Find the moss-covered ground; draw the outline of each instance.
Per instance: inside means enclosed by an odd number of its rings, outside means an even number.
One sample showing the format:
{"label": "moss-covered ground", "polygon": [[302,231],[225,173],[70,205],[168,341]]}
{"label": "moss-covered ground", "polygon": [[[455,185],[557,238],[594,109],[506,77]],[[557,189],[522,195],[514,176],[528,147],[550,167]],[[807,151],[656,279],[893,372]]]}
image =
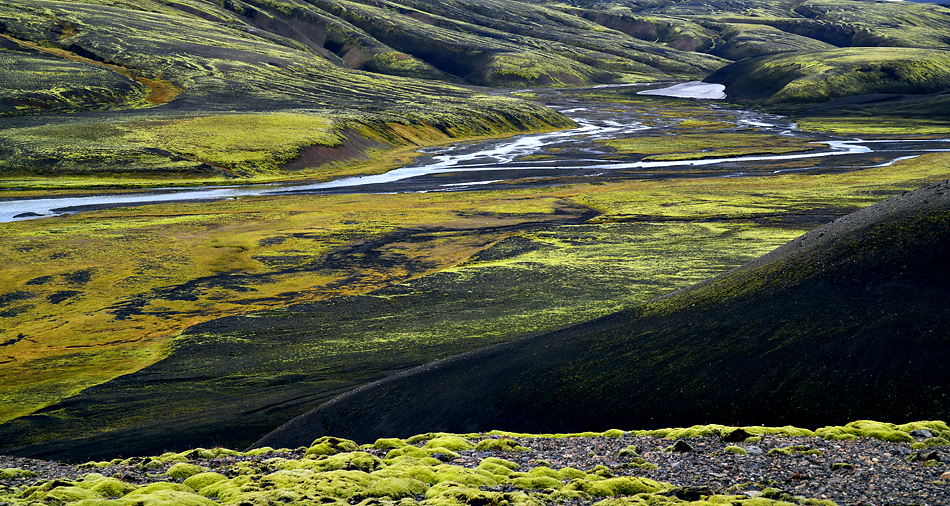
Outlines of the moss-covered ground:
{"label": "moss-covered ground", "polygon": [[[359,505],[446,506],[497,504],[536,506],[561,503],[609,505],[730,506],[836,506],[831,500],[812,497],[798,490],[791,494],[778,487],[788,486],[773,480],[740,484],[724,490],[678,485],[642,476],[657,467],[638,455],[640,451],[664,466],[653,447],[664,441],[703,443],[704,436],[736,442],[761,440],[763,436],[781,438],[822,438],[834,441],[862,439],[904,443],[916,440],[909,433],[917,428],[950,435],[946,423],[938,421],[917,422],[900,425],[863,420],[840,426],[827,426],[815,431],[793,427],[733,427],[714,425],[647,431],[616,430],[567,434],[515,434],[500,432],[459,434],[429,433],[406,438],[385,438],[365,444],[334,437],[319,437],[307,446],[292,449],[264,447],[244,452],[221,448],[197,448],[151,456],[86,462],[79,467],[85,473],[71,479],[43,477],[30,470],[14,468],[0,470],[0,501],[11,506],[94,504],[179,504],[200,506],[280,503]],[[542,459],[538,451],[557,438],[586,442],[587,457],[564,455],[574,466],[554,465]],[[800,444],[772,450],[767,458],[776,461],[784,454],[818,452]],[[726,453],[746,453],[740,446],[728,446]]]}

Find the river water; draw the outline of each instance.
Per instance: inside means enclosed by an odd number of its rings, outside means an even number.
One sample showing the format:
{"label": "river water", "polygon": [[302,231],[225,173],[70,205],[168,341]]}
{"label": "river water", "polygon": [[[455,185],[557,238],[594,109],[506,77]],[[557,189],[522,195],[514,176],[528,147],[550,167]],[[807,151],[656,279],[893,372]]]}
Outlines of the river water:
{"label": "river water", "polygon": [[[669,108],[644,109],[642,105],[591,102],[570,95],[563,97],[552,96],[548,104],[574,120],[578,128],[550,133],[520,135],[506,139],[460,143],[422,150],[424,154],[411,165],[380,174],[313,183],[157,190],[131,194],[54,198],[38,198],[0,201],[0,222],[47,217],[96,209],[181,201],[210,201],[247,196],[291,194],[429,192],[519,188],[585,182],[681,177],[725,177],[764,176],[792,171],[815,172],[846,171],[889,164],[928,152],[950,152],[950,139],[924,140],[877,140],[843,139],[800,132],[787,118],[756,112],[722,108],[710,102],[701,102],[716,121],[730,124],[723,131],[774,135],[777,140],[786,137],[815,138],[821,142],[813,151],[776,155],[762,155],[674,161],[644,161],[642,155],[621,155],[601,141],[642,136],[674,135],[683,132],[678,123],[684,118],[669,114]],[[686,82],[706,98],[714,98],[715,90]]]}

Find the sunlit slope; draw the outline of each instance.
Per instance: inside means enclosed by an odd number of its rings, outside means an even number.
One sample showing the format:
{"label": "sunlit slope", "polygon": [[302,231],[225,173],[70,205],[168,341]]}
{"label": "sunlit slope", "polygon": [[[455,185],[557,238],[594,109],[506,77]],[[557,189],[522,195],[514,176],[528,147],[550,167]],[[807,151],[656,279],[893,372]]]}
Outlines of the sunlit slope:
{"label": "sunlit slope", "polygon": [[855,417],[931,418],[946,411],[950,348],[948,344],[950,261],[950,182],[946,181],[874,205],[814,230],[742,268],[636,308],[549,335],[512,342],[423,366],[349,393],[285,425],[262,440],[261,445],[294,446],[318,433],[371,440],[383,434],[410,434],[421,430],[473,431],[493,427],[566,433],[580,427],[689,425],[712,419],[742,424],[754,419],[777,424],[833,423]]}
{"label": "sunlit slope", "polygon": [[950,49],[888,48],[850,48],[785,54],[750,59],[735,63],[710,75],[706,80],[726,85],[726,91],[732,98],[763,99],[775,104],[818,103],[850,96],[877,94],[934,94],[950,89]]}

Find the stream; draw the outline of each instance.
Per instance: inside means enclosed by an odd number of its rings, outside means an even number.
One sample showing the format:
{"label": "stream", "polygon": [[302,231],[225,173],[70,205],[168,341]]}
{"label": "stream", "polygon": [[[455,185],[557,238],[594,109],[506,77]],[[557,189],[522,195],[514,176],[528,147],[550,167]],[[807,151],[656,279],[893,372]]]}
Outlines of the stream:
{"label": "stream", "polygon": [[[717,122],[732,125],[720,131],[815,139],[815,150],[803,152],[672,161],[649,161],[639,154],[623,155],[602,142],[608,140],[647,136],[673,135],[684,130],[678,125],[684,118],[669,114],[670,108],[644,109],[643,105],[594,102],[552,92],[547,104],[574,120],[578,128],[548,133],[520,135],[504,139],[465,142],[425,149],[413,164],[381,174],[346,178],[316,183],[163,189],[140,193],[0,200],[0,222],[47,217],[106,208],[134,206],[166,202],[211,201],[248,196],[303,194],[435,192],[536,187],[585,182],[682,177],[734,177],[765,176],[795,171],[815,173],[849,171],[890,164],[926,153],[950,151],[950,139],[863,140],[800,132],[788,118],[763,113],[723,108],[713,102],[703,102]],[[715,91],[693,83],[670,88],[672,97],[695,92],[699,98],[721,98]],[[657,89],[642,93],[657,94]]]}

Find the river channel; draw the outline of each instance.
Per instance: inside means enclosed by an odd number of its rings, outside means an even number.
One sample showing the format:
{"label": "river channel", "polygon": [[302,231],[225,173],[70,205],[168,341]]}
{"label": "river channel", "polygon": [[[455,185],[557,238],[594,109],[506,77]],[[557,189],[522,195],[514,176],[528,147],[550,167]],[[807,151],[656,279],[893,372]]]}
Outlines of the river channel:
{"label": "river channel", "polygon": [[547,104],[574,120],[578,126],[573,129],[548,133],[518,135],[505,139],[460,143],[425,149],[413,164],[381,174],[312,183],[156,190],[129,194],[54,198],[35,198],[0,201],[0,222],[48,217],[97,209],[180,201],[211,201],[245,196],[348,193],[437,192],[521,188],[587,182],[684,177],[736,177],[767,176],[795,171],[815,173],[849,171],[890,164],[929,152],[950,152],[950,139],[903,139],[867,140],[801,132],[788,118],[757,112],[731,109],[709,100],[695,102],[704,109],[704,121],[716,121],[718,133],[744,133],[773,136],[777,140],[788,138],[808,139],[815,142],[814,149],[803,152],[650,162],[643,154],[619,152],[604,142],[609,140],[684,134],[682,115],[670,114],[670,108],[658,107],[652,108],[637,104],[595,102],[549,90],[545,96]]}

